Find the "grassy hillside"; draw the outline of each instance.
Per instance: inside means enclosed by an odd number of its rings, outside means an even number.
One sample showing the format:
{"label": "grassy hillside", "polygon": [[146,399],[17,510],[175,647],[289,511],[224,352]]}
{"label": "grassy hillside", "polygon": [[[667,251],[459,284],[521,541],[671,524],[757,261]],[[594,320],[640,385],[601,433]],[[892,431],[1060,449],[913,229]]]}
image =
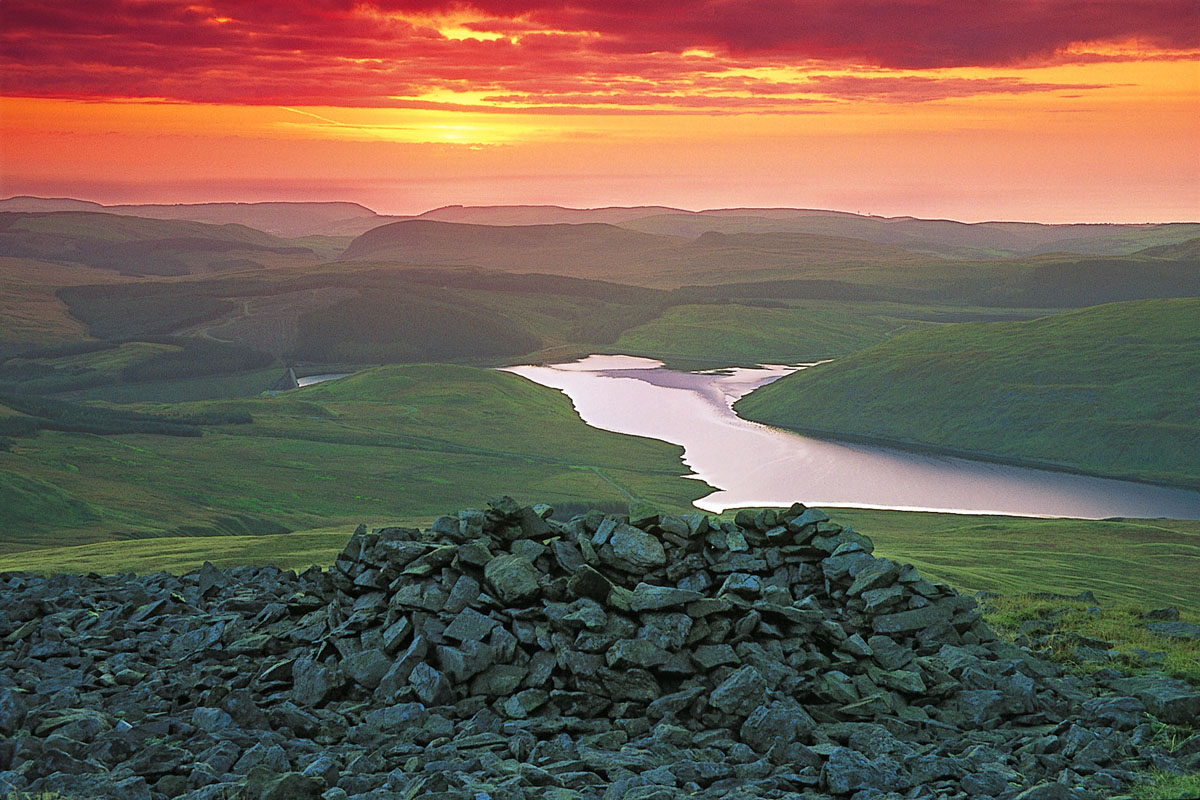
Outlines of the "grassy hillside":
{"label": "grassy hillside", "polygon": [[349,260],[390,261],[403,264],[468,265],[519,273],[536,272],[668,288],[697,283],[706,284],[799,277],[838,277],[886,283],[889,272],[898,268],[919,268],[939,260],[917,255],[899,247],[851,238],[789,232],[705,233],[694,239],[638,232],[609,224],[487,225],[408,220],[376,228],[355,239],[342,257]]}
{"label": "grassy hillside", "polygon": [[657,261],[665,259],[670,264],[676,248],[683,242],[672,237],[646,234],[600,223],[510,226],[477,225],[423,220],[407,220],[374,228],[355,239],[342,256],[348,260],[389,261],[402,264],[468,266],[522,273],[543,273],[656,285]]}
{"label": "grassy hillside", "polygon": [[318,257],[312,248],[239,224],[210,224],[181,220],[161,220],[92,212],[64,211],[45,213],[0,212],[0,256],[70,262],[129,275],[177,276],[198,273],[242,271],[290,263],[316,263]]}
{"label": "grassy hillside", "polygon": [[613,348],[615,352],[656,357],[685,369],[693,369],[699,364],[710,366],[765,363],[793,363],[841,356],[874,344],[894,333],[921,325],[921,321],[892,316],[904,312],[905,306],[880,303],[798,302],[768,307],[738,303],[715,305],[683,305],[670,308],[661,317],[623,332]]}
{"label": "grassy hillside", "polygon": [[1200,485],[1200,343],[1200,298],[1112,304],[1028,322],[965,324],[910,332],[834,362],[782,379],[738,401],[737,411],[748,418],[786,428],[873,437],[1008,457],[1043,460],[1095,473]]}
{"label": "grassy hillside", "polygon": [[910,251],[943,257],[972,259],[1023,256],[1054,252],[1102,255],[1125,255],[1151,246],[1176,243],[1200,235],[1200,224],[1184,223],[1129,225],[1099,224],[1054,225],[1019,222],[964,223],[951,220],[920,219],[909,217],[881,217],[808,209],[749,209],[715,210],[697,213],[675,212],[618,222],[623,227],[650,233],[694,237],[710,231],[732,234],[747,233],[798,233],[850,238],[902,247]]}
{"label": "grassy hillside", "polygon": [[[966,590],[985,590],[1008,595],[1036,591],[1074,595],[1089,589],[1104,603],[1129,602],[1147,605],[1177,605],[1200,615],[1200,588],[1179,578],[1200,571],[1200,521],[1156,520],[1082,520],[1021,518],[857,509],[832,509],[828,512],[839,522],[869,535],[875,542],[877,551],[893,559],[914,563],[924,573]],[[1131,562],[1139,565],[1135,573],[1128,568]]]}
{"label": "grassy hillside", "polygon": [[85,325],[78,319],[71,316],[67,305],[55,292],[62,287],[83,284],[103,284],[122,281],[116,274],[33,259],[0,257],[0,357],[27,347],[67,341],[76,341],[90,338]]}
{"label": "grassy hillside", "polygon": [[[857,238],[862,232],[852,229],[843,236],[787,231],[704,232],[693,239],[637,232],[605,224],[496,226],[410,220],[378,227],[355,239],[342,257],[353,261],[366,259],[399,264],[473,266],[510,272],[564,275],[667,288],[761,283],[759,296],[767,296],[770,289],[793,292],[783,297],[823,297],[1005,307],[1077,307],[1129,300],[1200,295],[1200,270],[1189,248],[1156,249],[1124,255],[1041,254],[1046,226],[1031,226],[1037,236],[1018,224],[1004,224],[987,235],[1020,243],[1035,254],[1013,259],[1007,251],[987,251],[988,260],[950,260],[920,253],[920,241],[902,236],[878,241]],[[1152,226],[1133,226],[1123,234],[1134,251],[1156,241],[1174,242],[1195,234],[1195,226],[1179,225],[1156,237]],[[978,230],[958,222],[896,221],[915,235],[928,229]],[[1117,236],[1116,226],[1066,226],[1054,235],[1094,235]],[[814,220],[840,220],[840,215],[817,215]]]}
{"label": "grassy hillside", "polygon": [[350,267],[345,264],[185,281],[144,281],[110,285],[64,287],[57,292],[75,318],[85,322],[92,336],[120,340],[172,333],[192,335],[310,362],[406,362],[519,355],[548,347],[570,344],[614,342],[621,330],[656,317],[668,303],[667,293],[632,286],[546,275],[523,275],[468,269],[401,268],[368,263]]}
{"label": "grassy hillside", "polygon": [[0,530],[0,551],[153,536],[272,532],[340,523],[382,524],[390,519],[430,515],[506,492],[562,502],[644,498],[667,507],[681,507],[704,492],[703,485],[681,478],[680,449],[664,443],[595,430],[579,420],[566,396],[509,374],[442,364],[378,369],[275,397],[132,408],[178,415],[251,413],[253,424],[207,426],[201,439],[136,434],[105,436],[45,430],[34,438],[16,438],[11,452],[0,452],[0,499]]}
{"label": "grassy hillside", "polygon": [[[16,570],[49,573],[89,573],[110,574],[133,571],[141,573],[163,571],[182,573],[198,568],[208,561],[222,567],[248,565],[274,565],[284,569],[302,570],[314,564],[330,566],[356,526],[347,522],[343,525],[284,534],[238,535],[201,537],[162,537],[147,539],[54,547],[0,554],[0,571]],[[409,520],[397,519],[394,524],[429,526],[434,514]]]}

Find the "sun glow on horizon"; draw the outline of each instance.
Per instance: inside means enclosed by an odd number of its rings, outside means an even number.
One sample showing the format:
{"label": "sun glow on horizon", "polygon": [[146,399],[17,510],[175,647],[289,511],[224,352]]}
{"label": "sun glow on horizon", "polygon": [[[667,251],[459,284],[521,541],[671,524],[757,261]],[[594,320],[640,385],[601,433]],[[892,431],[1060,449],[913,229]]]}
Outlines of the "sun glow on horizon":
{"label": "sun glow on horizon", "polygon": [[964,28],[953,5],[917,19],[888,7],[848,28],[840,24],[842,6],[821,0],[804,5],[805,26],[792,25],[790,0],[784,0],[779,21],[697,15],[692,0],[672,0],[680,9],[616,7],[584,0],[568,8],[530,1],[505,12],[457,2],[396,11],[369,1],[342,8],[298,2],[291,17],[227,2],[163,4],[152,19],[132,0],[115,0],[123,12],[106,16],[69,0],[74,16],[22,15],[26,0],[12,0],[0,38],[7,46],[0,119],[3,193],[81,194],[88,186],[119,200],[185,199],[201,185],[208,196],[258,178],[266,185],[304,175],[309,189],[288,189],[295,197],[341,195],[392,208],[426,208],[421,193],[450,202],[664,203],[692,207],[754,204],[850,207],[967,218],[1194,219],[1200,211],[1200,49],[1180,31],[1181,15],[1111,4],[1079,31],[1110,30],[1103,39],[1070,32],[1074,21],[1030,0],[991,9]]}

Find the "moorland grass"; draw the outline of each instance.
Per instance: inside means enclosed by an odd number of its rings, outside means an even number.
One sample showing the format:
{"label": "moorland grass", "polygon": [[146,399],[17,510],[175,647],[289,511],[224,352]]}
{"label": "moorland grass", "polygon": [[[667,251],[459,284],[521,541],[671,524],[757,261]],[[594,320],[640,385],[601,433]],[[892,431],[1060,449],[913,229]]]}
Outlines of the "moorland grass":
{"label": "moorland grass", "polygon": [[[345,545],[355,526],[348,524],[285,534],[253,536],[164,537],[132,541],[111,542],[40,549],[0,555],[0,571],[18,570],[49,574],[56,573],[86,573],[113,574],[125,572],[149,573],[163,571],[181,574],[198,568],[208,561],[222,568],[249,565],[269,565],[300,571],[314,564],[327,568]],[[393,524],[429,525],[433,517],[397,521]]]}
{"label": "moorland grass", "polygon": [[795,430],[870,437],[901,444],[933,445],[961,452],[1053,463],[1100,475],[1200,485],[1200,350],[1200,298],[1117,303],[1031,321],[949,325],[909,332],[830,363],[784,378],[738,401],[737,412],[750,419]]}
{"label": "moorland grass", "polygon": [[204,535],[231,529],[231,518],[241,526],[304,528],[340,523],[386,524],[390,519],[434,515],[505,493],[557,502],[647,500],[668,509],[682,509],[706,490],[701,484],[682,478],[681,449],[658,441],[595,430],[581,421],[564,395],[508,373],[447,365],[416,365],[377,369],[277,396],[164,405],[142,404],[120,408],[177,415],[249,412],[252,424],[206,426],[205,436],[185,440],[153,435],[99,436],[46,430],[34,438],[17,438],[11,451],[0,453],[0,488],[20,477],[53,488],[56,505],[34,515],[14,504],[0,504],[0,551],[168,535]]}
{"label": "moorland grass", "polygon": [[751,365],[759,363],[792,363],[817,360],[843,355],[879,342],[890,334],[922,324],[916,321],[894,317],[889,314],[902,307],[893,304],[796,301],[783,308],[770,308],[734,303],[715,305],[684,305],[671,308],[652,321],[624,331],[612,349],[623,354],[650,356],[687,369],[701,363],[707,366]]}
{"label": "moorland grass", "polygon": [[855,509],[827,509],[838,522],[848,525],[874,539],[877,554],[916,565],[922,573],[970,592],[983,590],[1008,595],[1042,591],[1070,595],[1091,590],[1104,604],[1123,603],[1146,606],[1173,605],[1200,615],[1200,588],[1180,576],[1200,574],[1200,520],[1097,520],[1051,519]]}

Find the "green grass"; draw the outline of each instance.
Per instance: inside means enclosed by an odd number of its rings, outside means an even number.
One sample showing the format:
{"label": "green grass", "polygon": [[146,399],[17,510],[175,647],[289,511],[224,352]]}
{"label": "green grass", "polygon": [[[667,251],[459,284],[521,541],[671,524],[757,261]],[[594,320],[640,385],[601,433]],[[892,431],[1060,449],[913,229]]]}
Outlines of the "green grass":
{"label": "green grass", "polygon": [[1200,573],[1200,521],[1150,520],[1091,520],[1049,519],[852,509],[829,509],[835,520],[867,535],[875,541],[877,554],[915,565],[924,574],[967,591],[985,590],[1011,596],[1035,591],[1072,595],[1092,590],[1103,603],[1154,606],[1174,605],[1200,615],[1200,588],[1179,576]]}
{"label": "green grass", "polygon": [[120,280],[113,273],[29,259],[0,257],[0,351],[7,344],[42,344],[87,339],[85,324],[69,315],[67,304],[55,295],[58,288],[83,283],[106,283]]}
{"label": "green grass", "polygon": [[58,525],[65,527],[81,526],[98,520],[95,511],[86,503],[48,482],[9,471],[0,471],[0,508],[4,508],[3,516],[5,525],[15,528],[38,528],[47,520],[53,520]]}
{"label": "green grass", "polygon": [[736,404],[741,416],[785,428],[864,436],[1010,458],[1039,460],[1098,474],[1200,485],[1200,340],[1200,298],[1110,304],[1033,321],[954,325],[913,331],[825,365],[790,376],[753,393]]}
{"label": "green grass", "polygon": [[669,363],[680,362],[689,369],[699,362],[715,366],[764,363],[792,363],[840,356],[879,342],[891,334],[919,326],[923,322],[890,316],[899,307],[893,304],[798,301],[785,308],[768,308],[734,303],[718,305],[687,305],[670,308],[661,317],[623,332],[612,349],[625,354],[654,356]]}
{"label": "green grass", "polygon": [[1193,800],[1200,795],[1200,773],[1193,773],[1181,776],[1163,772],[1156,772],[1149,775],[1146,783],[1134,787],[1131,796],[1137,800]]}
{"label": "green grass", "polygon": [[661,442],[596,430],[581,422],[564,395],[509,374],[446,364],[373,369],[346,379],[297,390],[278,397],[126,407],[148,412],[248,411],[254,424],[207,427],[204,437],[187,439],[152,435],[97,436],[44,430],[38,437],[17,439],[11,452],[0,453],[0,479],[15,475],[55,489],[62,510],[81,502],[96,516],[90,521],[65,511],[31,515],[18,504],[0,504],[0,551],[167,535],[195,535],[274,525],[297,529],[349,522],[382,525],[394,519],[442,513],[504,493],[550,502],[616,500],[641,497],[667,508],[682,508],[705,491],[701,484],[682,478],[681,449]]}
{"label": "green grass", "polygon": [[[99,400],[114,403],[147,403],[164,404],[223,399],[254,397],[267,390],[285,371],[283,367],[279,367],[236,374],[96,387],[60,395],[65,399],[78,400]],[[334,372],[341,370],[329,369]]]}
{"label": "green grass", "polygon": [[[1128,672],[1142,672],[1156,668],[1200,686],[1200,641],[1175,639],[1148,631],[1142,615],[1148,610],[1144,605],[1100,603],[1099,612],[1091,611],[1091,603],[1065,601],[1061,599],[1016,595],[996,598],[985,603],[986,620],[1002,635],[1010,639],[1018,637],[1022,622],[1045,623],[1051,643],[1047,655],[1054,660],[1069,665],[1075,672],[1094,672],[1103,668],[1116,667]],[[1116,661],[1081,661],[1076,657],[1075,635],[1108,643],[1104,649],[1118,652]],[[1135,651],[1163,653],[1164,659],[1161,665],[1146,664]],[[1180,616],[1185,621],[1195,623],[1200,615],[1190,613]]]}
{"label": "green grass", "polygon": [[[248,565],[274,565],[284,569],[302,570],[314,564],[328,567],[343,549],[355,526],[348,524],[285,534],[248,536],[190,537],[162,537],[144,540],[101,543],[50,548],[0,555],[0,572],[14,570],[44,573],[87,573],[112,574],[124,572],[146,573],[164,571],[182,574],[197,568],[209,561],[220,567]],[[395,523],[427,526],[432,518],[419,518]]]}

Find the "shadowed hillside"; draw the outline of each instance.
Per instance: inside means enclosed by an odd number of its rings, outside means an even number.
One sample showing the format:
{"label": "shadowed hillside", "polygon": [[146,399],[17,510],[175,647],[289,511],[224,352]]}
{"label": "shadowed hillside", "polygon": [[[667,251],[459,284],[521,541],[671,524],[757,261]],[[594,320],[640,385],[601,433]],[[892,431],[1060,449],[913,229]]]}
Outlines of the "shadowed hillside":
{"label": "shadowed hillside", "polygon": [[896,245],[912,251],[949,258],[973,259],[1035,255],[1052,252],[1104,255],[1130,254],[1146,247],[1180,242],[1200,235],[1200,223],[1143,224],[1082,224],[1056,225],[1021,222],[966,223],[950,220],[931,220],[908,217],[880,217],[806,209],[725,209],[694,213],[678,212],[619,223],[624,227],[645,232],[694,237],[709,231],[728,233],[802,233],[852,238],[879,243]]}
{"label": "shadowed hillside", "polygon": [[199,272],[243,271],[278,263],[280,258],[316,261],[311,249],[243,225],[229,224],[215,225],[181,220],[155,220],[101,213],[67,211],[40,213],[0,212],[0,256],[76,263],[130,275],[178,276]]}
{"label": "shadowed hillside", "polygon": [[294,237],[313,235],[356,235],[390,219],[354,202],[286,202],[106,205],[66,198],[13,197],[0,201],[0,212],[36,212],[85,211],[163,220],[183,220],[216,224],[240,224],[279,236]]}
{"label": "shadowed hillside", "polygon": [[680,239],[641,233],[599,223],[515,226],[488,226],[418,220],[408,220],[376,228],[355,239],[342,256],[348,260],[393,261],[406,264],[473,266],[517,272],[535,272],[616,280],[638,277],[637,283],[655,284],[660,261],[671,267]]}

